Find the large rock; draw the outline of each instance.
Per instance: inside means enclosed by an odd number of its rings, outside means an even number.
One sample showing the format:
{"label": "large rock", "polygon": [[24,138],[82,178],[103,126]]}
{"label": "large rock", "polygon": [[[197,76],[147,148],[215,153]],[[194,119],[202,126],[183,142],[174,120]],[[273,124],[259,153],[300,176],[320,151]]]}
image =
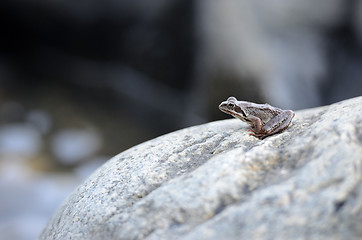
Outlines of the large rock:
{"label": "large rock", "polygon": [[177,131],[136,146],[112,158],[92,175],[88,180],[72,193],[51,219],[39,239],[362,239],[362,96],[328,106],[297,112],[292,124],[286,131],[261,140],[247,134],[248,126],[236,119],[214,122]]}

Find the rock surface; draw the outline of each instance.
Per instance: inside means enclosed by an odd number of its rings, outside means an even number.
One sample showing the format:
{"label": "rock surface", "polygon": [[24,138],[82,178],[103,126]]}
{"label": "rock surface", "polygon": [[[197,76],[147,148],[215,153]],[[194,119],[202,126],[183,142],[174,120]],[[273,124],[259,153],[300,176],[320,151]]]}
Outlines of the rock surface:
{"label": "rock surface", "polygon": [[40,239],[300,239],[362,239],[362,96],[328,106],[296,112],[292,125],[285,131],[262,140],[249,136],[247,132],[248,126],[236,119],[214,122],[177,131],[136,146],[114,157],[90,176],[88,180],[75,190],[54,215],[42,233]]}

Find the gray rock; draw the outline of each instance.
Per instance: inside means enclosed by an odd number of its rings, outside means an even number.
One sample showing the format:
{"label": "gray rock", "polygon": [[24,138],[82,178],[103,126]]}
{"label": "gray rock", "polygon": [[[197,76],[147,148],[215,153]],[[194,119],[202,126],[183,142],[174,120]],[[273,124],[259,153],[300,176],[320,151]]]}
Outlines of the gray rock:
{"label": "gray rock", "polygon": [[40,239],[300,239],[362,239],[362,129],[362,96],[327,106],[297,112],[292,124],[286,131],[261,140],[247,134],[248,126],[236,119],[214,122],[177,131],[136,146],[114,157],[90,176],[88,180],[72,193],[52,218],[41,235]]}

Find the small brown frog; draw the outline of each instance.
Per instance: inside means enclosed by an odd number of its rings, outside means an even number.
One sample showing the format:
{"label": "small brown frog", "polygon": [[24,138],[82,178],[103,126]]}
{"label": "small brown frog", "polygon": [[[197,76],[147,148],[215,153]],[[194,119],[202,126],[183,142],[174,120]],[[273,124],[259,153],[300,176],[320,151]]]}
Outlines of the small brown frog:
{"label": "small brown frog", "polygon": [[219,105],[219,109],[224,112],[249,124],[250,124],[251,128],[249,131],[253,132],[250,135],[263,139],[273,134],[281,132],[287,128],[290,124],[295,114],[292,110],[283,110],[279,108],[274,107],[268,104],[258,104],[250,102],[244,101],[239,101],[234,97],[230,97]]}

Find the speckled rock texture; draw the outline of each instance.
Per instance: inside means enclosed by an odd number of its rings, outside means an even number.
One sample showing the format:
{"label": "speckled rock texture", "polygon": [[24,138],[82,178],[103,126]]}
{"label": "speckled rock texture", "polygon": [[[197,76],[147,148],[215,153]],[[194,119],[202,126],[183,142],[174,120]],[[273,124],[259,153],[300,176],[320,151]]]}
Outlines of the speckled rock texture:
{"label": "speckled rock texture", "polygon": [[54,215],[42,233],[39,239],[243,239],[362,239],[362,96],[320,108],[298,111],[291,126],[286,131],[261,140],[247,134],[248,126],[237,119],[218,121],[177,131],[154,139],[134,147],[114,157],[95,172],[79,187],[70,195]]}

